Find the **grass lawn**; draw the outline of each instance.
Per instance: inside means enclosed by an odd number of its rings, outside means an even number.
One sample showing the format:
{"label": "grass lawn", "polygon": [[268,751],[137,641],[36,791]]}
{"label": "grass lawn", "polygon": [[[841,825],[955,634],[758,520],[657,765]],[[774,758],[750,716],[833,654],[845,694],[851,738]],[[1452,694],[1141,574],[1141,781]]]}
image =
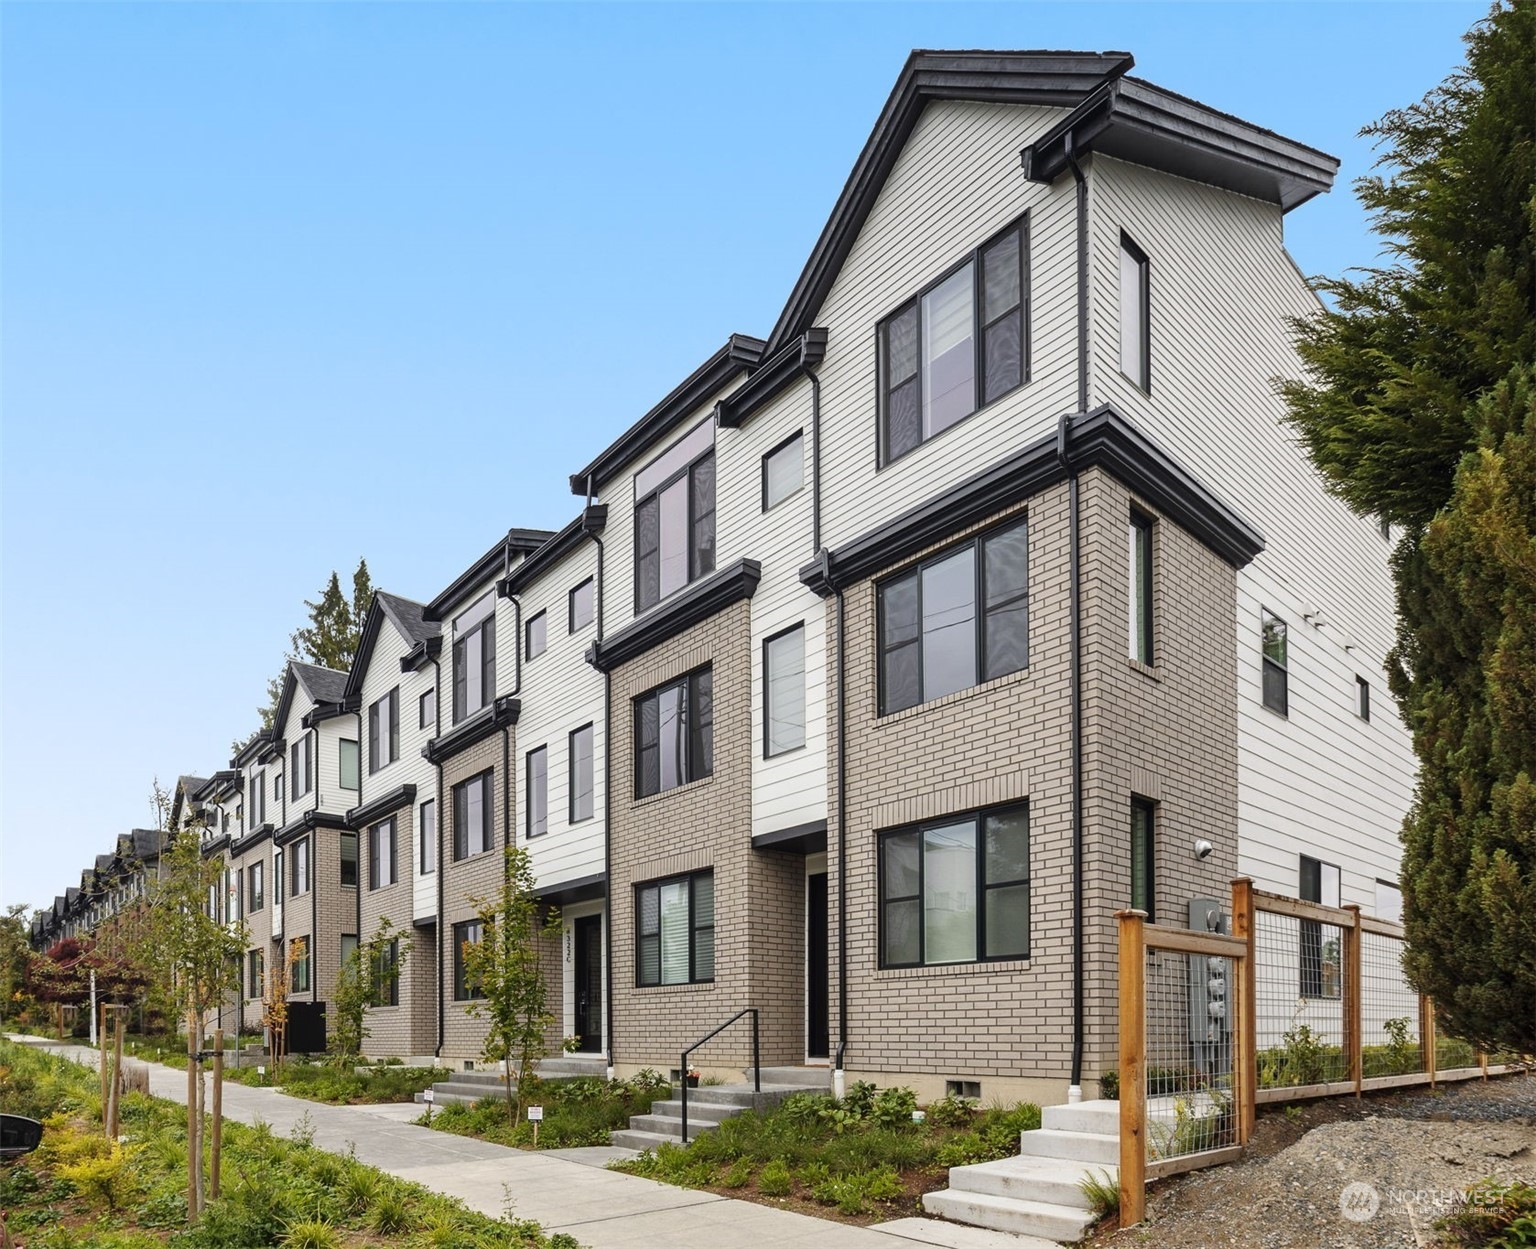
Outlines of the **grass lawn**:
{"label": "grass lawn", "polygon": [[495,1220],[470,1211],[460,1203],[342,1157],[314,1149],[302,1131],[281,1139],[268,1129],[225,1122],[222,1195],[194,1226],[188,1224],[185,1195],[187,1156],[184,1108],[171,1102],[129,1093],[121,1108],[122,1141],[112,1145],[102,1135],[98,1075],[66,1060],[0,1039],[0,1103],[7,1111],[41,1119],[46,1126],[42,1149],[23,1158],[0,1164],[0,1206],[13,1239],[28,1249],[355,1249],[385,1246],[425,1249],[578,1249],[570,1236],[545,1236],[532,1221]]}

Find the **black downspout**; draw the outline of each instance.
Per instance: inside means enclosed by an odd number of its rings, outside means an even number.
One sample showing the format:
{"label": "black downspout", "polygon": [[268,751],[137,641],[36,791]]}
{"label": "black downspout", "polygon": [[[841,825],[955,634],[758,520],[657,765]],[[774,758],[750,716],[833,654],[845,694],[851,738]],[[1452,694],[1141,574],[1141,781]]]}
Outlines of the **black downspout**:
{"label": "black downspout", "polygon": [[[361,915],[362,872],[361,863],[362,842],[358,830],[352,830],[357,839],[358,859],[355,891],[356,931],[360,943],[362,934]],[[320,745],[318,727],[316,727],[313,761],[313,782],[317,810],[320,801],[319,782]],[[361,799],[361,777],[362,773],[361,754],[362,730],[362,714],[360,708],[355,714],[358,746],[359,772],[357,797]]]}
{"label": "black downspout", "polygon": [[[1072,929],[1073,997],[1073,1033],[1069,1101],[1080,1101],[1085,1034],[1084,937],[1084,865],[1082,787],[1082,722],[1080,589],[1079,480],[1069,456],[1069,419],[1063,416],[1058,431],[1058,454],[1069,475],[1069,536],[1071,706]],[[1073,132],[1065,135],[1065,151],[1076,185],[1077,244],[1078,413],[1087,413],[1089,398],[1088,348],[1088,193],[1086,179],[1077,160]]]}
{"label": "black downspout", "polygon": [[847,789],[846,758],[845,603],[843,589],[839,586],[836,590],[836,650],[838,711],[837,760],[838,811],[837,820],[838,904],[839,1026],[839,1036],[835,1061],[836,1079],[841,1080],[848,1041],[848,994],[846,853]]}
{"label": "black downspout", "polygon": [[[446,996],[452,990],[444,981],[445,923],[445,902],[444,879],[446,872],[442,831],[444,827],[445,815],[443,807],[443,780],[441,763],[434,763],[436,779],[434,810],[436,846],[435,859],[435,873],[437,877],[436,936],[437,954],[437,1038],[434,1057],[440,1057],[445,1040]],[[431,658],[434,670],[434,738],[441,736],[441,697],[440,660]]]}
{"label": "black downspout", "polygon": [[[604,669],[604,830],[604,876],[605,902],[603,914],[605,981],[605,1020],[608,1076],[613,1079],[615,1071],[614,989],[612,923],[612,770],[611,673]],[[604,634],[605,575],[605,546],[595,530],[587,529],[587,534],[597,547],[597,561],[595,577],[595,643],[600,647]],[[586,505],[590,509],[593,501],[593,480],[589,474]]]}
{"label": "black downspout", "polygon": [[811,451],[812,485],[812,538],[811,549],[813,553],[821,550],[821,489],[820,466],[821,389],[818,375],[809,365],[802,363],[802,369],[811,383],[812,395],[812,428]]}

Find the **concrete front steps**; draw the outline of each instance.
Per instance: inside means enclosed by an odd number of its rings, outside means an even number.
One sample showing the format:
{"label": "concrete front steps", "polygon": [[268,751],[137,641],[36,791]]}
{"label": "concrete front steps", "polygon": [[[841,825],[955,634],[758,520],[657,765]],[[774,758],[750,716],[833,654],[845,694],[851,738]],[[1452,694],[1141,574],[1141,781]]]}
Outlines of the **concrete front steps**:
{"label": "concrete front steps", "polygon": [[[763,1068],[761,1092],[755,1091],[751,1082],[752,1070],[747,1070],[748,1082],[739,1084],[709,1085],[688,1090],[688,1124],[690,1140],[748,1109],[766,1109],[795,1093],[827,1091],[830,1077],[826,1067]],[[639,1150],[654,1149],[664,1143],[682,1144],[681,1099],[675,1096],[667,1100],[653,1103],[650,1114],[631,1116],[629,1128],[613,1131],[611,1145]]]}
{"label": "concrete front steps", "polygon": [[[504,1097],[505,1089],[501,1073],[494,1071],[464,1071],[452,1073],[448,1080],[435,1083],[432,1087],[434,1104],[472,1104],[486,1097]],[[606,1078],[606,1061],[601,1055],[578,1055],[542,1059],[535,1066],[536,1073],[544,1079]],[[418,1092],[413,1100],[424,1103],[424,1095]]]}
{"label": "concrete front steps", "polygon": [[1119,1104],[1114,1101],[1093,1101],[1043,1108],[1041,1129],[1021,1133],[1020,1156],[986,1163],[950,1168],[950,1188],[923,1196],[925,1211],[967,1225],[1070,1244],[1081,1239],[1096,1219],[1080,1186],[1085,1175],[1113,1181],[1118,1178],[1119,1142]]}

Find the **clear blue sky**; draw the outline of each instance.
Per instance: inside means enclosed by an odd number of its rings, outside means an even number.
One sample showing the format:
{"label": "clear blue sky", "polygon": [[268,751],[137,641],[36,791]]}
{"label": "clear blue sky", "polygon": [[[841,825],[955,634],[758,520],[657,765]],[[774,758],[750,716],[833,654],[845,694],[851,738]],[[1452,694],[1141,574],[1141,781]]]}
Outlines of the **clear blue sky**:
{"label": "clear blue sky", "polygon": [[231,740],[247,734],[307,597],[366,555],[377,586],[428,599],[513,525],[558,527],[575,513],[565,479],[735,331],[768,332],[911,47],[1131,50],[1140,76],[1342,157],[1339,187],[1288,219],[1289,246],[1308,274],[1371,262],[1375,249],[1348,185],[1372,160],[1355,131],[1388,108],[1411,103],[1461,61],[1460,34],[1486,10],[1482,4],[1227,4],[604,6],[3,3],[0,75],[0,280],[3,489],[0,901],[46,904],[125,829],[148,822],[150,781],[225,767]]}

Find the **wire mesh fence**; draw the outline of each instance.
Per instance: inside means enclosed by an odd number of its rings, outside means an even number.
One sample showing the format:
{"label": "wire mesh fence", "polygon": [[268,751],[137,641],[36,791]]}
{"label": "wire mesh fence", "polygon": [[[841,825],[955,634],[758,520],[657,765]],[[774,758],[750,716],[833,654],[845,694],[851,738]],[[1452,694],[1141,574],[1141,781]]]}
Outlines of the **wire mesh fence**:
{"label": "wire mesh fence", "polygon": [[1343,930],[1338,926],[1289,914],[1260,909],[1254,914],[1253,970],[1257,1087],[1261,1089],[1296,1087],[1339,1082],[1349,1079],[1343,985]]}
{"label": "wire mesh fence", "polygon": [[1424,1012],[1419,995],[1407,983],[1402,964],[1402,939],[1365,929],[1360,934],[1360,1013],[1362,1078],[1366,1080],[1419,1073],[1426,1071],[1422,1029]]}
{"label": "wire mesh fence", "polygon": [[1156,949],[1154,931],[1149,929],[1145,982],[1145,1154],[1148,1165],[1237,1144],[1238,1123],[1233,1086],[1235,1040],[1232,1025],[1232,994],[1236,979],[1236,959],[1215,955]]}

